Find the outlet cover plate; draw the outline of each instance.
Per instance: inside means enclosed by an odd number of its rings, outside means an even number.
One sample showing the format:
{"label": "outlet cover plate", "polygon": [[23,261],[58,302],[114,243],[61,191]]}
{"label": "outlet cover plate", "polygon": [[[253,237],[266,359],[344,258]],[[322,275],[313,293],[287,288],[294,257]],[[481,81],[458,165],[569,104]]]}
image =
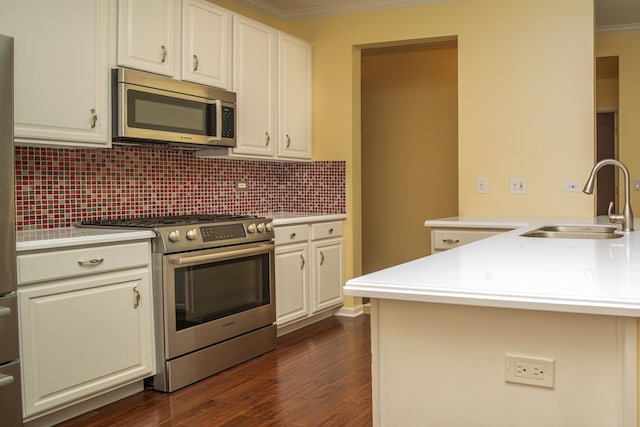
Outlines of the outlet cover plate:
{"label": "outlet cover plate", "polygon": [[554,388],[555,368],[555,361],[553,358],[533,356],[505,353],[505,381],[509,382],[549,388]]}

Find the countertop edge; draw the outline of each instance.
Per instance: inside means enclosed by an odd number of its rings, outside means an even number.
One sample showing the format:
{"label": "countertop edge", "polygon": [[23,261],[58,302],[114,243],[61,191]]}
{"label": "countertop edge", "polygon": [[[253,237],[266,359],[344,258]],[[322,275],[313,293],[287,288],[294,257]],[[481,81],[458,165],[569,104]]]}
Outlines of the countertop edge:
{"label": "countertop edge", "polygon": [[[40,250],[54,249],[77,246],[125,242],[137,240],[145,240],[155,238],[155,233],[150,230],[106,230],[90,229],[93,231],[85,231],[89,229],[83,229],[75,235],[72,230],[78,230],[80,229],[70,228],[61,232],[69,234],[65,236],[58,236],[43,238],[33,238],[26,240],[18,240],[16,244],[16,253]],[[36,230],[32,231],[20,232],[23,236],[31,234],[42,233],[47,230]],[[55,229],[48,232],[55,232]]]}
{"label": "countertop edge", "polygon": [[628,302],[605,300],[593,300],[560,298],[556,297],[550,298],[520,295],[476,294],[478,293],[460,291],[456,292],[436,292],[424,290],[408,289],[383,289],[371,284],[362,285],[347,282],[343,289],[344,295],[414,302],[420,302],[488,307],[545,311],[632,317],[640,317],[640,301],[634,302]]}
{"label": "countertop edge", "polygon": [[285,212],[264,214],[265,217],[272,218],[274,226],[289,225],[307,223],[343,220],[347,219],[347,215],[342,213],[338,214],[322,214],[306,213]]}

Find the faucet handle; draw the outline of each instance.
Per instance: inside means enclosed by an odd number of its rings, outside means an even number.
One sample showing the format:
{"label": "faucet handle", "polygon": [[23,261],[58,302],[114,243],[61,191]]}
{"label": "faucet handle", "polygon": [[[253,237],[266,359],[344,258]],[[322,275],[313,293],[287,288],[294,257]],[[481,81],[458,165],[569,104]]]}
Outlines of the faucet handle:
{"label": "faucet handle", "polygon": [[617,214],[613,212],[614,205],[614,201],[611,201],[608,207],[608,216],[609,220],[611,223],[622,224],[624,223],[624,215],[621,214]]}

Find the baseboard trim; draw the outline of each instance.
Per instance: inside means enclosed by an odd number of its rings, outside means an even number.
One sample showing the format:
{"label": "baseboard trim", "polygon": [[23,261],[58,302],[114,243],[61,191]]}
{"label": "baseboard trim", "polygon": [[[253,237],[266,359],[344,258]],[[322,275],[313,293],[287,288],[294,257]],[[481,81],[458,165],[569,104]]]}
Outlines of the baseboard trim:
{"label": "baseboard trim", "polygon": [[361,315],[366,314],[366,309],[362,304],[354,307],[342,307],[337,311],[335,315],[337,316],[344,317],[351,317],[351,318],[360,316]]}

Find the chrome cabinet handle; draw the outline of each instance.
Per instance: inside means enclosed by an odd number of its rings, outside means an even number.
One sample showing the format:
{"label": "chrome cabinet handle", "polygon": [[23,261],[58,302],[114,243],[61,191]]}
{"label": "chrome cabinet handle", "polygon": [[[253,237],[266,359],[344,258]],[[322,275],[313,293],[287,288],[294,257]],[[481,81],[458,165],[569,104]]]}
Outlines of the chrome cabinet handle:
{"label": "chrome cabinet handle", "polygon": [[165,63],[167,58],[167,50],[165,46],[163,45],[161,45],[161,63]]}
{"label": "chrome cabinet handle", "polygon": [[286,136],[286,148],[289,148],[291,143],[291,139],[289,135],[287,133]]}
{"label": "chrome cabinet handle", "polygon": [[197,55],[194,54],[193,57],[193,71],[197,71],[199,66],[199,60],[197,56]]}
{"label": "chrome cabinet handle", "polygon": [[266,138],[265,146],[268,146],[270,142],[270,136],[268,132],[265,132]]}
{"label": "chrome cabinet handle", "polygon": [[304,257],[302,254],[300,255],[301,263],[300,269],[302,270],[304,268],[305,264],[305,262],[306,262]]}
{"label": "chrome cabinet handle", "polygon": [[79,266],[88,267],[92,267],[97,266],[104,262],[104,258],[93,258],[95,259],[85,260],[81,260],[77,261],[77,262]]}
{"label": "chrome cabinet handle", "polygon": [[134,309],[137,308],[138,308],[140,301],[141,298],[140,293],[137,287],[135,287],[133,288],[134,298],[134,306],[133,304]]}
{"label": "chrome cabinet handle", "polygon": [[331,227],[328,231],[329,234],[332,234],[334,231],[333,227],[332,229]]}
{"label": "chrome cabinet handle", "polygon": [[0,388],[3,387],[13,384],[14,380],[14,377],[9,375],[0,374]]}
{"label": "chrome cabinet handle", "polygon": [[94,129],[96,125],[98,118],[97,114],[95,109],[91,109],[90,112],[90,125],[91,129]]}
{"label": "chrome cabinet handle", "polygon": [[8,307],[0,307],[0,317],[8,317],[11,313],[11,309]]}
{"label": "chrome cabinet handle", "polygon": [[460,240],[458,239],[453,239],[449,238],[447,239],[442,239],[443,243],[452,244],[456,244],[460,242]]}
{"label": "chrome cabinet handle", "polygon": [[325,256],[323,252],[324,251],[320,251],[321,260],[320,261],[320,265],[322,266],[325,260]]}
{"label": "chrome cabinet handle", "polygon": [[295,232],[290,234],[290,239],[294,239],[296,237],[296,233]]}

